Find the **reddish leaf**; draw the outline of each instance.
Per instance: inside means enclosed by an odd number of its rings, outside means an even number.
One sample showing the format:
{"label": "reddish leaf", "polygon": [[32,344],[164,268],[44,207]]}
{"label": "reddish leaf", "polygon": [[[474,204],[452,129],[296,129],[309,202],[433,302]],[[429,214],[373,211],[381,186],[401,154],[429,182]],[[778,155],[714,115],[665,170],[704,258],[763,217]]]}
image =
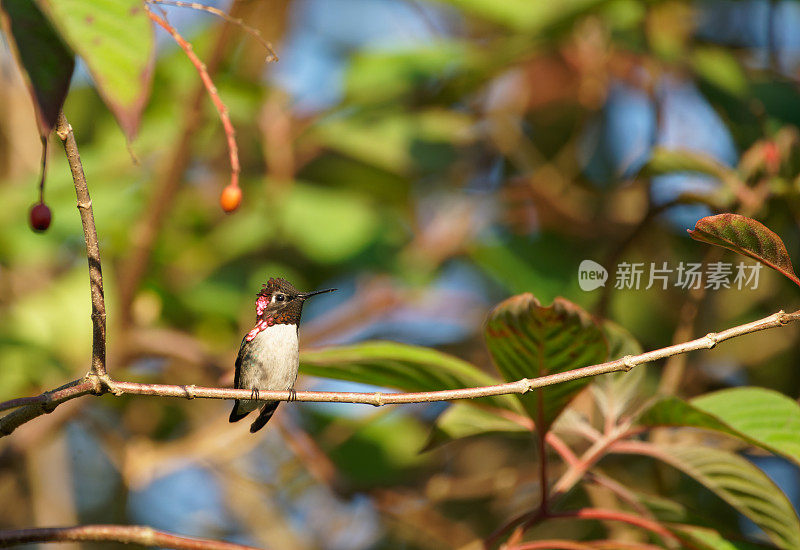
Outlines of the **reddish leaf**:
{"label": "reddish leaf", "polygon": [[755,259],[778,271],[800,286],[800,280],[795,273],[789,255],[783,242],[779,236],[761,223],[748,217],[727,213],[703,218],[697,222],[694,230],[687,230],[693,239],[715,245],[720,246]]}
{"label": "reddish leaf", "polygon": [[12,44],[18,62],[26,79],[28,87],[34,101],[40,133],[46,136],[52,131],[68,91],[74,67],[74,54],[64,43],[49,21],[31,0],[2,0],[3,26],[8,41]]}
{"label": "reddish leaf", "polygon": [[[487,344],[497,367],[507,381],[538,377],[575,369],[604,361],[608,354],[608,347],[602,330],[589,314],[574,303],[562,298],[556,298],[551,306],[543,307],[531,293],[525,293],[508,299],[497,306],[491,314],[486,327]],[[590,382],[589,377],[534,390],[518,397],[538,428],[546,431],[573,397]]]}

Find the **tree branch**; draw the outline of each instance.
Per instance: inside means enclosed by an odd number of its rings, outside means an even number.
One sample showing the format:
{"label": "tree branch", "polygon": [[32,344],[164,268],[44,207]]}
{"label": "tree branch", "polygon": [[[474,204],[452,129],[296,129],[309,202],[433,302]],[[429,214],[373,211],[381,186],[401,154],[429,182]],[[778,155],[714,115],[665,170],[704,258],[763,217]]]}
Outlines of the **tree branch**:
{"label": "tree branch", "polygon": [[142,526],[110,525],[84,525],[86,526],[68,527],[38,528],[15,530],[0,530],[0,547],[6,547],[18,544],[45,542],[107,541],[139,545],[191,550],[254,550],[255,547],[208,539],[192,538],[184,537]]}
{"label": "tree branch", "polygon": [[42,414],[50,412],[60,403],[89,393],[102,394],[110,387],[115,395],[130,394],[159,396],[164,397],[224,399],[251,399],[267,401],[338,402],[345,403],[368,404],[375,406],[456,400],[510,394],[523,394],[534,389],[553,385],[567,381],[620,371],[629,371],[635,366],[678,354],[697,350],[714,348],[718,343],[738,336],[785,325],[800,319],[800,310],[789,314],[781,311],[759,320],[731,328],[718,333],[711,333],[698,339],[633,356],[627,356],[616,360],[537,378],[480,387],[407,393],[365,392],[270,391],[264,390],[256,392],[244,389],[137,383],[133,382],[112,381],[107,377],[99,377],[90,372],[84,380],[77,380],[56,390],[34,397],[0,403],[0,411],[24,404],[22,408],[0,418],[0,436],[8,435],[18,426]]}
{"label": "tree branch", "polygon": [[55,130],[63,144],[72,175],[77,197],[77,204],[83,227],[89,267],[92,309],[93,339],[91,373],[100,378],[106,377],[106,315],[98,239],[93,215],[91,199],[77,146],[71,126],[62,112],[59,114]]}

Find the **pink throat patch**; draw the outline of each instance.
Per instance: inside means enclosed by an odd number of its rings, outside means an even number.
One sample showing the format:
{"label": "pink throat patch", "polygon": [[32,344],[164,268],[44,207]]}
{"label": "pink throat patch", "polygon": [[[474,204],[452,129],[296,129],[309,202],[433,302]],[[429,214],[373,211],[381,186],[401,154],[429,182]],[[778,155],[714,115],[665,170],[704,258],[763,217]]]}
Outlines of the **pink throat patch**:
{"label": "pink throat patch", "polygon": [[248,342],[252,341],[259,333],[269,327],[274,325],[275,323],[273,318],[269,317],[269,318],[262,320],[258,321],[253,329],[246,334],[245,340]]}
{"label": "pink throat patch", "polygon": [[255,303],[257,316],[261,316],[267,307],[269,301],[267,297],[259,295]]}

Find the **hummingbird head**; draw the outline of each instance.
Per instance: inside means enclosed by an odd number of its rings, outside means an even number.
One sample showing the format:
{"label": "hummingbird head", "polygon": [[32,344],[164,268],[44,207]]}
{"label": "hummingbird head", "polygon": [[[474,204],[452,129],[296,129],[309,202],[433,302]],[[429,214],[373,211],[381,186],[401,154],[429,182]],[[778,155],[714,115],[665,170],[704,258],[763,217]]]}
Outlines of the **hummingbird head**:
{"label": "hummingbird head", "polygon": [[304,293],[300,292],[284,279],[280,278],[270,278],[257,295],[256,306],[256,311],[258,319],[271,319],[277,324],[298,324],[300,319],[303,304],[308,297],[323,293],[331,292],[337,289],[328,289]]}

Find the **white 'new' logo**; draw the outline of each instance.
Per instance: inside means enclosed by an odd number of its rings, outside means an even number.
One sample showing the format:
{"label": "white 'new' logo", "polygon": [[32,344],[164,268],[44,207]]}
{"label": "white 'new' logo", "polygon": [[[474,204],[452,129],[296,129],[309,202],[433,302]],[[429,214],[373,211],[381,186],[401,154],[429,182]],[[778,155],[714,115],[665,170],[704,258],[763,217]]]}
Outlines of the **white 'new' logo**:
{"label": "white 'new' logo", "polygon": [[605,285],[608,278],[608,272],[603,266],[591,260],[582,260],[579,266],[578,275],[578,280],[580,288],[584,291],[591,291]]}

